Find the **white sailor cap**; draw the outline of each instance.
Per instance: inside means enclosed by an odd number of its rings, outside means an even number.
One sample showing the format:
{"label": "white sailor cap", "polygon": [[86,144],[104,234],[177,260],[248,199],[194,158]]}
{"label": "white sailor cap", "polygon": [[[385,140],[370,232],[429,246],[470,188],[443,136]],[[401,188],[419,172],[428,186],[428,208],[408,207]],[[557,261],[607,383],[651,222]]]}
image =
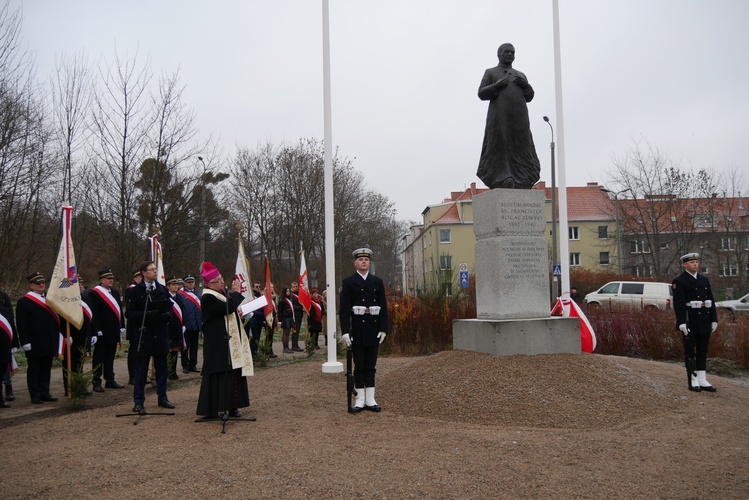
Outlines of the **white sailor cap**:
{"label": "white sailor cap", "polygon": [[359,248],[352,252],[354,259],[356,259],[360,257],[366,257],[371,259],[372,254],[372,250],[368,248]]}
{"label": "white sailor cap", "polygon": [[689,261],[695,260],[699,260],[700,256],[699,253],[693,252],[694,253],[689,253],[682,256],[681,259],[682,263],[685,263]]}

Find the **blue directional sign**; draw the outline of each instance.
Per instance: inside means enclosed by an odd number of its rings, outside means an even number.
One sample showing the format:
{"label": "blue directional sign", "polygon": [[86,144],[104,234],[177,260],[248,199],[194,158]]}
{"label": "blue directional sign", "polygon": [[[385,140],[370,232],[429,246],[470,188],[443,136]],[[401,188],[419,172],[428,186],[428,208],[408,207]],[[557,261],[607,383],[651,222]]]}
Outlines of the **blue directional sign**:
{"label": "blue directional sign", "polygon": [[467,271],[460,271],[459,274],[460,286],[465,289],[469,287],[469,272]]}
{"label": "blue directional sign", "polygon": [[561,277],[561,265],[558,264],[553,266],[553,276],[556,277]]}

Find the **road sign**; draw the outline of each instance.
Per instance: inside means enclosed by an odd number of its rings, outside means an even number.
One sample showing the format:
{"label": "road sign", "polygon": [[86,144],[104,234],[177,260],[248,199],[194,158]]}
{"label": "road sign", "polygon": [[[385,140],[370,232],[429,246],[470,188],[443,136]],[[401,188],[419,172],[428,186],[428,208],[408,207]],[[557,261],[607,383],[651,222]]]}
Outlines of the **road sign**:
{"label": "road sign", "polygon": [[460,263],[459,266],[459,271],[462,272],[467,272],[468,270],[468,264],[466,263]]}
{"label": "road sign", "polygon": [[465,289],[469,287],[469,275],[468,271],[460,271],[459,274],[460,286]]}
{"label": "road sign", "polygon": [[558,264],[553,266],[553,273],[552,273],[554,277],[561,277],[561,265]]}

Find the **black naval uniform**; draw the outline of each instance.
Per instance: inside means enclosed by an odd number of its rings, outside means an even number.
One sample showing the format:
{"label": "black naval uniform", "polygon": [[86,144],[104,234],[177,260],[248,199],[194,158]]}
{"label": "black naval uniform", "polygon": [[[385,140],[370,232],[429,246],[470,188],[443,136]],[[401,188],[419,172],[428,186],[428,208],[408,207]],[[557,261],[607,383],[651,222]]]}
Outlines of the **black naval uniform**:
{"label": "black naval uniform", "polygon": [[[125,325],[121,299],[118,291],[113,288],[107,290],[103,287],[96,287],[87,297],[93,313],[92,326],[93,335],[101,334],[93,348],[93,354],[92,363],[94,371],[92,381],[95,388],[101,386],[102,380],[102,373],[107,387],[121,387],[115,380],[114,365],[117,347],[121,340],[120,332]],[[107,298],[101,296],[100,293],[111,295],[117,305],[117,312]]]}
{"label": "black naval uniform", "polygon": [[31,349],[25,352],[27,363],[27,385],[32,402],[36,404],[54,399],[50,394],[50,381],[53,358],[58,354],[60,337],[60,327],[59,318],[48,306],[44,307],[29,297],[30,293],[36,296],[38,301],[42,297],[30,291],[26,296],[19,298],[16,309],[16,324],[20,346],[31,344]]}
{"label": "black naval uniform", "polygon": [[[355,387],[375,387],[375,377],[379,340],[377,336],[379,332],[388,333],[387,302],[383,280],[369,272],[366,279],[356,272],[343,280],[340,301],[340,318],[342,334],[351,334],[354,365]],[[352,306],[377,306],[381,307],[379,315],[373,315],[368,312],[363,315],[353,315]]]}
{"label": "black naval uniform", "polygon": [[[0,384],[1,384],[6,372],[9,368],[12,355],[12,348],[19,348],[18,337],[16,331],[11,299],[6,293],[0,290],[0,313],[6,320],[10,326],[10,336],[2,329],[0,329]],[[0,385],[0,407],[8,407],[5,402]],[[9,400],[13,401],[12,392],[12,388],[7,388]]]}
{"label": "black naval uniform", "polygon": [[[683,336],[685,363],[689,376],[693,375],[695,371],[706,369],[706,361],[709,341],[712,328],[712,323],[717,322],[717,313],[711,288],[708,278],[700,274],[693,276],[685,271],[672,281],[674,310],[676,317],[676,327],[682,324],[686,324],[690,335]],[[691,302],[701,302],[701,307],[692,307]],[[712,302],[711,307],[705,307],[704,302],[708,300]]]}

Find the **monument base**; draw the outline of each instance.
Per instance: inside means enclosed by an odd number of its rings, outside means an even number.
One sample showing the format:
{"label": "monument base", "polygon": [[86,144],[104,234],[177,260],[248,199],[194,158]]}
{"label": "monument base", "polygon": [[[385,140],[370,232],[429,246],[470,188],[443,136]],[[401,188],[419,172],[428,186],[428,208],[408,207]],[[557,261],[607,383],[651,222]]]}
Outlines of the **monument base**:
{"label": "monument base", "polygon": [[453,349],[470,350],[501,356],[520,354],[528,355],[569,353],[574,354],[581,354],[581,340],[578,318],[548,317],[549,318],[510,320],[466,319],[453,321]]}

